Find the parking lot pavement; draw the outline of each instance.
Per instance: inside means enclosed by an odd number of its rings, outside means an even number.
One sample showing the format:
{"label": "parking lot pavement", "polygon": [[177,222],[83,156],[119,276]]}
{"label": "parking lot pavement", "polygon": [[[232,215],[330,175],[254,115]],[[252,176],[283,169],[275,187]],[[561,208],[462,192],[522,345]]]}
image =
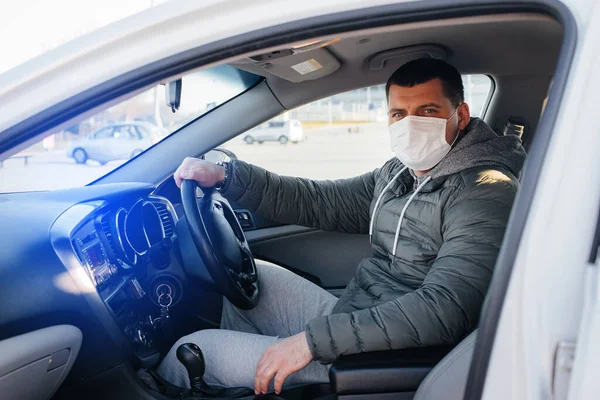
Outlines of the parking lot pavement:
{"label": "parking lot pavement", "polygon": [[[299,176],[315,179],[332,179],[356,176],[372,170],[380,166],[392,156],[389,143],[389,137],[385,124],[361,125],[358,132],[348,133],[347,126],[322,127],[305,131],[306,141],[296,144],[289,143],[281,146],[278,142],[248,145],[238,137],[222,146],[233,151],[243,160],[283,175]],[[100,177],[120,165],[124,161],[115,161],[102,166],[94,162],[83,165],[77,165],[61,151],[56,151],[37,154],[31,157],[26,166],[21,158],[6,160],[0,171],[0,192],[31,190],[49,190],[82,186]]]}
{"label": "parking lot pavement", "polygon": [[106,174],[124,162],[122,161],[114,161],[102,166],[97,163],[91,161],[87,164],[83,165],[76,164],[73,159],[66,156],[64,151],[55,151],[33,154],[29,159],[26,166],[24,160],[19,158],[5,160],[0,171],[0,192],[26,191],[37,190],[51,190],[83,186]]}

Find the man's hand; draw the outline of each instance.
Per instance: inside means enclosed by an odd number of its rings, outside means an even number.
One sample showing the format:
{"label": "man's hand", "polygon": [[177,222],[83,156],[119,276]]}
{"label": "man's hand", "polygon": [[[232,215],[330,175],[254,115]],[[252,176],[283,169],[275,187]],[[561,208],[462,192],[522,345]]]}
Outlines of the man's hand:
{"label": "man's hand", "polygon": [[255,394],[261,393],[266,394],[268,390],[269,383],[274,376],[274,388],[276,393],[280,394],[285,379],[291,374],[305,367],[312,361],[313,357],[308,345],[305,331],[298,334],[287,338],[271,346],[267,349],[257,364],[255,380]]}
{"label": "man's hand", "polygon": [[188,179],[195,180],[201,187],[211,187],[224,180],[225,175],[225,171],[224,167],[214,164],[214,163],[194,158],[187,157],[178,168],[175,172],[173,176],[178,187],[181,187],[182,179]]}

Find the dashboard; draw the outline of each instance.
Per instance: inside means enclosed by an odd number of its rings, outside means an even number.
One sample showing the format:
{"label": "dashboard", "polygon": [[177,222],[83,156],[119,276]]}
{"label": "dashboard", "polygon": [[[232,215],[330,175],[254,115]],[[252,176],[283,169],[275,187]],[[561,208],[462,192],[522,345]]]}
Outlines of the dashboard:
{"label": "dashboard", "polygon": [[[216,320],[221,296],[211,287],[192,283],[186,272],[181,247],[186,228],[176,191],[166,192],[174,202],[155,193],[156,186],[143,183],[117,183],[55,191],[5,194],[0,197],[0,256],[0,300],[5,306],[0,316],[0,340],[55,325],[74,325],[80,329],[84,337],[81,350],[69,379],[79,382],[120,365],[129,364],[139,367],[154,365],[180,336]],[[203,262],[199,255],[192,262]]]}

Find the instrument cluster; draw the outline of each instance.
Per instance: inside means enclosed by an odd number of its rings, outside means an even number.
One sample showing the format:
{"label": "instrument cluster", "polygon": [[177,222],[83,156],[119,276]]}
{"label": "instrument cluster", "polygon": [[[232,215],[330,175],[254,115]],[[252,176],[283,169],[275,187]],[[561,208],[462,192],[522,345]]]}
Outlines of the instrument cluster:
{"label": "instrument cluster", "polygon": [[104,285],[122,269],[127,270],[135,267],[152,246],[160,244],[163,240],[173,237],[177,217],[170,202],[162,197],[155,196],[140,199],[130,208],[122,208],[102,207],[94,218],[86,223],[73,235],[72,242],[80,261],[85,265],[92,280],[97,287]]}

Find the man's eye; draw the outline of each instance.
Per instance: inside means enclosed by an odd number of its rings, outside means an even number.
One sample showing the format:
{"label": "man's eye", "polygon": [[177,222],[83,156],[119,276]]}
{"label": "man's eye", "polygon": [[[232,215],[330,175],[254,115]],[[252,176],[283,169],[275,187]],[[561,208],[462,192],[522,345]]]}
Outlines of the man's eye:
{"label": "man's eye", "polygon": [[404,114],[400,112],[397,112],[392,114],[392,118],[403,118],[404,116]]}
{"label": "man's eye", "polygon": [[424,112],[426,114],[433,114],[437,112],[437,110],[433,109],[425,109]]}

